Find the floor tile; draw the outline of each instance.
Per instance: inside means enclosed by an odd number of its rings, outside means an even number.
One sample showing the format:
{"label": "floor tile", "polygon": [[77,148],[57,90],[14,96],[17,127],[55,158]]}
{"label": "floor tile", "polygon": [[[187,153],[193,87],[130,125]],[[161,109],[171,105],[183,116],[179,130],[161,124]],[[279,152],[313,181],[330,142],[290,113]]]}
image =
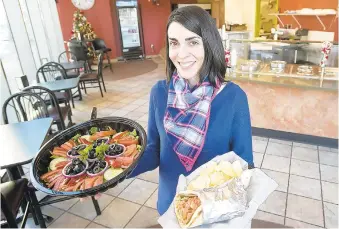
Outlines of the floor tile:
{"label": "floor tile", "polygon": [[290,194],[288,196],[286,213],[286,217],[297,220],[316,225],[323,227],[324,225],[323,213],[323,209],[321,201],[316,200]]}
{"label": "floor tile", "polygon": [[157,169],[150,171],[144,173],[139,175],[138,178],[144,180],[149,181],[155,183],[159,183],[159,170],[157,167]]}
{"label": "floor tile", "polygon": [[114,196],[118,196],[134,179],[135,178],[129,178],[131,179],[126,179],[113,188],[107,190],[105,193],[106,194]]}
{"label": "floor tile", "polygon": [[287,157],[291,157],[291,148],[293,148],[289,145],[272,142],[269,142],[266,150],[266,154],[269,154],[278,156]]}
{"label": "floor tile", "polygon": [[303,222],[287,218],[286,217],[285,225],[289,227],[298,228],[323,228],[318,226],[317,226]]}
{"label": "floor tile", "polygon": [[63,215],[50,225],[50,228],[84,228],[91,223],[87,220],[77,216],[67,212],[63,214]]}
{"label": "floor tile", "polygon": [[108,228],[104,226],[93,222],[92,222],[85,228]]}
{"label": "floor tile", "polygon": [[142,99],[137,99],[133,101],[132,100],[131,104],[142,105],[148,102],[148,100]]}
{"label": "floor tile", "polygon": [[139,105],[132,104],[128,104],[128,105],[121,108],[121,109],[129,111],[133,111],[137,109],[139,106]]}
{"label": "floor tile", "polygon": [[128,113],[131,111],[122,110],[121,109],[117,110],[116,112],[114,112],[111,114],[109,115],[112,116],[123,117]]}
{"label": "floor tile", "polygon": [[293,142],[293,146],[296,146],[305,148],[316,149],[317,151],[317,148],[318,150],[317,145],[307,144],[303,143]]}
{"label": "floor tile", "polygon": [[338,148],[330,148],[331,152],[335,153],[339,153]]}
{"label": "floor tile", "polygon": [[47,196],[47,194],[43,192],[39,191],[36,191],[35,193],[37,197],[38,201],[39,201],[46,196]]}
{"label": "floor tile", "polygon": [[298,176],[291,174],[290,176],[289,183],[289,187],[288,192],[297,195],[307,197],[314,199],[321,200],[321,185],[319,180],[308,178]]}
{"label": "floor tile", "polygon": [[288,183],[289,179],[289,174],[279,172],[263,169],[261,170],[268,175],[271,178],[278,183],[277,191],[287,192]]}
{"label": "floor tile", "polygon": [[324,208],[325,220],[325,224],[326,228],[338,228],[338,205],[333,204],[324,202]]}
{"label": "floor tile", "polygon": [[125,117],[130,119],[135,120],[139,119],[140,117],[144,115],[144,113],[136,112],[137,111],[132,111],[128,113],[125,115]]}
{"label": "floor tile", "polygon": [[259,168],[261,167],[264,155],[265,154],[253,152],[253,156],[254,164],[255,167]]}
{"label": "floor tile", "polygon": [[136,213],[141,207],[142,206],[128,201],[117,198],[115,198],[106,208],[102,213],[102,214],[94,219],[94,222],[111,228],[118,228],[125,227],[125,226],[133,217]]}
{"label": "floor tile", "polygon": [[254,215],[254,219],[262,220],[275,223],[283,225],[284,223],[284,217],[280,216],[265,212],[258,210],[255,216]]}
{"label": "floor tile", "polygon": [[316,163],[320,162],[318,160],[318,150],[314,149],[307,148],[301,147],[294,147],[293,145],[292,154],[292,158]]}
{"label": "floor tile", "polygon": [[290,141],[283,140],[270,138],[269,141],[270,142],[274,142],[282,144],[284,144],[292,146],[292,142]]}
{"label": "floor tile", "polygon": [[46,226],[49,226],[50,225],[55,221],[63,214],[65,213],[65,211],[55,207],[48,205],[41,207],[41,209],[42,213],[51,217],[55,220],[51,221],[53,222],[47,223],[46,222]]}
{"label": "floor tile", "polygon": [[253,147],[253,151],[259,153],[265,153],[265,152],[267,145],[267,141],[265,141],[253,139],[252,142]]}
{"label": "floor tile", "polygon": [[319,164],[314,163],[310,162],[300,161],[301,160],[292,159],[291,162],[291,168],[290,173],[296,175],[303,176],[311,178],[320,179],[319,168]]}
{"label": "floor tile", "polygon": [[144,204],[157,188],[159,186],[158,185],[151,182],[146,181],[138,179],[135,179],[119,196],[119,198],[125,199],[139,204]]}
{"label": "floor tile", "polygon": [[252,136],[252,139],[255,140],[268,141],[268,138],[264,137],[256,136]]}
{"label": "floor tile", "polygon": [[[87,199],[83,201],[80,201],[68,210],[69,212],[82,217],[91,221],[97,216],[92,200],[93,199]],[[103,211],[107,206],[107,205],[115,198],[109,195],[103,194],[102,195],[98,200],[98,201],[101,211]]]}
{"label": "floor tile", "polygon": [[321,176],[321,180],[336,183],[338,183],[338,167],[330,166],[321,164],[320,166]]}
{"label": "floor tile", "polygon": [[329,147],[318,146],[319,151],[326,151],[331,152],[331,148]]}
{"label": "floor tile", "polygon": [[319,151],[319,155],[320,163],[323,164],[335,166],[337,167],[338,165],[338,154],[336,153],[324,151]]}
{"label": "floor tile", "polygon": [[145,114],[139,118],[138,121],[147,122],[148,120],[148,114]]}
{"label": "floor tile", "polygon": [[259,210],[266,211],[264,212],[273,213],[282,216],[286,215],[285,214],[286,201],[287,193],[280,192],[276,191],[270,194],[270,195],[266,200],[259,208]]}
{"label": "floor tile", "polygon": [[52,204],[52,206],[65,210],[66,210],[70,209],[73,205],[77,203],[79,200],[78,198],[74,198],[74,199],[67,200],[65,201]]}
{"label": "floor tile", "polygon": [[276,156],[265,154],[262,166],[262,168],[267,169],[268,169],[280,172],[289,173],[290,161],[290,159],[288,158]]}
{"label": "floor tile", "polygon": [[323,201],[329,202],[332,203],[338,204],[338,184],[322,181],[321,183],[322,183]]}
{"label": "floor tile", "polygon": [[147,107],[145,103],[144,105],[143,105],[139,108],[138,109],[139,112],[148,112],[149,111],[149,107],[148,106]]}
{"label": "floor tile", "polygon": [[145,204],[145,206],[150,207],[156,209],[157,209],[158,193],[158,189],[156,190],[155,191],[147,201]]}
{"label": "floor tile", "polygon": [[157,221],[159,217],[159,212],[158,214],[157,210],[143,206],[132,219],[127,225],[126,228],[148,228],[152,226],[156,225],[159,223]]}

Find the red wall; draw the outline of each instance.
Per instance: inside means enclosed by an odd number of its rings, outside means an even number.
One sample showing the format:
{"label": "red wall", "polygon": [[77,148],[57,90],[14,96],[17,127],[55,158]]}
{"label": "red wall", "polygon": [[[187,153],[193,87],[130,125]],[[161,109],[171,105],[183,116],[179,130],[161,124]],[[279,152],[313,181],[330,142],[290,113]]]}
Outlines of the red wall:
{"label": "red wall", "polygon": [[[159,53],[164,44],[166,25],[167,19],[170,13],[171,9],[169,0],[160,0],[160,6],[156,6],[146,0],[139,0],[143,26],[145,50],[147,55],[154,55]],[[111,8],[111,5],[115,5],[115,0],[97,0],[91,9],[84,11],[84,14],[92,26],[97,36],[103,39],[108,47],[112,49],[111,59],[113,58],[121,56],[120,43],[120,34],[119,34],[115,7]],[[58,1],[57,6],[64,40],[69,40],[71,34],[73,18],[73,14],[76,10],[70,0]],[[152,51],[151,44],[154,44],[154,54]]]}
{"label": "red wall", "polygon": [[[338,5],[338,0],[279,0],[279,4],[280,12],[284,12],[286,10],[296,10],[304,8],[323,9],[337,9]],[[302,27],[302,28],[306,28],[311,30],[315,30],[324,31],[322,26],[318,21],[316,17],[312,16],[296,16],[298,20]],[[335,32],[335,40],[338,41],[338,18],[332,26],[331,29],[327,29],[330,26],[331,22],[335,16],[325,16],[321,18],[325,26],[326,26],[326,31],[331,32]],[[286,24],[292,24],[294,28],[298,26],[294,21],[291,16],[283,16],[282,21]]]}

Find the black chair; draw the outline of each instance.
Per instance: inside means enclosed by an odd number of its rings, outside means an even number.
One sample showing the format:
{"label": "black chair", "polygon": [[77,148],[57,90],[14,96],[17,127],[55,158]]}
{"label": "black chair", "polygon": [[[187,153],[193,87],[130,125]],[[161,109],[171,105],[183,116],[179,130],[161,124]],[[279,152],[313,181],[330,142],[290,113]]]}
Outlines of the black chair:
{"label": "black chair", "polygon": [[[59,63],[55,62],[48,62],[42,66],[38,69],[36,75],[36,79],[38,83],[43,82],[55,81],[58,80],[67,79],[67,75],[65,69]],[[71,92],[67,92],[64,91],[60,92],[54,92],[56,97],[60,104],[61,103],[65,103],[66,107],[68,105],[70,100],[71,100],[73,108],[74,106],[74,100],[72,96],[71,97]]]}
{"label": "black chair", "polygon": [[[76,58],[75,54],[70,51],[65,51],[61,53],[58,58],[58,62],[61,64],[62,63],[72,63],[77,62],[77,58]],[[69,78],[75,78],[79,76],[80,74],[80,73],[79,69],[75,69],[73,70],[65,70],[68,79]]]}
{"label": "black chair", "polygon": [[89,61],[90,59],[88,55],[87,56],[88,50],[88,48],[85,42],[76,41],[72,40],[74,41],[70,41],[68,47],[69,45],[69,50],[74,54],[78,62],[79,61],[83,61],[85,62],[84,66],[85,70],[85,72],[91,72],[92,70]]}
{"label": "black chair", "polygon": [[92,42],[93,46],[96,51],[102,51],[105,55],[108,62],[108,64],[110,68],[111,71],[113,72],[112,66],[109,55],[108,56],[108,52],[111,52],[112,51],[111,48],[107,48],[105,43],[104,40],[103,40],[99,38],[95,38]]}
{"label": "black chair", "polygon": [[[24,91],[26,91],[31,92],[38,95],[43,99],[47,106],[47,110],[49,117],[53,118],[53,123],[57,125],[59,131],[65,130],[67,126],[72,126],[72,120],[71,115],[72,115],[70,106],[59,106],[59,104],[55,95],[52,91],[46,88],[39,86],[31,86],[24,89]],[[69,122],[68,125],[64,124],[67,117]]]}
{"label": "black chair", "polygon": [[[30,121],[36,119],[49,117],[47,107],[45,102],[39,95],[29,92],[20,92],[10,96],[4,103],[2,108],[2,112],[4,124],[12,123],[19,121],[19,122]],[[12,118],[15,113],[15,120],[9,120],[8,114],[13,113]]]}
{"label": "black chair", "polygon": [[[66,79],[74,78],[79,77],[80,73],[79,71],[73,71],[73,73],[69,71],[65,71],[67,70],[59,63],[53,62],[48,63],[52,65],[53,65],[58,68],[59,68],[60,71],[64,72],[65,78]],[[80,85],[78,85],[78,89],[73,93],[72,94],[72,90],[69,90],[69,91],[71,98],[73,108],[75,107],[74,104],[74,99],[75,97],[79,96],[79,100],[82,100],[82,96],[80,88]],[[78,92],[78,95],[77,94]]]}
{"label": "black chair", "polygon": [[27,203],[24,209],[23,216],[21,222],[20,228],[24,228],[26,224],[29,212],[31,212],[36,225],[39,221],[41,228],[46,228],[46,227],[40,207],[36,204],[37,202],[37,198],[34,191],[33,193],[28,187],[28,180],[24,178],[18,180],[5,182],[0,184],[1,194],[1,228],[7,227],[10,228],[17,228],[18,225],[16,217],[22,204],[25,199]]}
{"label": "black chair", "polygon": [[[99,60],[97,73],[84,73],[80,75],[80,83],[82,83],[86,94],[87,94],[86,88],[86,83],[87,84],[91,84],[91,86],[87,88],[94,88],[99,87],[101,94],[102,98],[103,96],[102,88],[101,86],[101,82],[103,85],[105,93],[106,91],[106,90],[102,72],[103,68],[103,52],[100,52],[98,57],[98,61]],[[97,83],[98,84],[97,86],[93,86],[93,83]]]}

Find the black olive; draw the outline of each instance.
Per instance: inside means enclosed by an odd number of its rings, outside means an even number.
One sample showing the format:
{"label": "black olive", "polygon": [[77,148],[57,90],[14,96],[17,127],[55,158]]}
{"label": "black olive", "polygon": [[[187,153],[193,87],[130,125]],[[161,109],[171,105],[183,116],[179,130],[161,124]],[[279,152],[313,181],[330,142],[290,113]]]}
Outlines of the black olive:
{"label": "black olive", "polygon": [[91,149],[93,150],[90,150],[88,154],[88,158],[93,159],[95,158],[95,149]]}
{"label": "black olive", "polygon": [[104,161],[100,161],[99,164],[100,168],[105,168],[106,166],[106,162]]}
{"label": "black olive", "polygon": [[72,166],[68,166],[65,172],[67,176],[68,175],[72,175],[70,174],[73,173],[73,167]]}
{"label": "black olive", "polygon": [[121,153],[123,152],[123,147],[121,145],[117,145],[115,148],[116,152]]}
{"label": "black olive", "polygon": [[93,174],[99,173],[101,170],[102,169],[98,166],[97,166],[93,168]]}

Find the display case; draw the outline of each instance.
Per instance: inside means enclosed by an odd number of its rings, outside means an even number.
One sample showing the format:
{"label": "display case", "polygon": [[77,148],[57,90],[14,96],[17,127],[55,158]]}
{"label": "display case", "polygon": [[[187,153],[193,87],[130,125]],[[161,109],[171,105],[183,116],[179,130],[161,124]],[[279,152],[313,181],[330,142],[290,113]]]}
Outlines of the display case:
{"label": "display case", "polygon": [[231,56],[230,67],[227,71],[226,79],[233,80],[252,81],[271,84],[329,90],[338,90],[339,71],[338,64],[338,44],[332,44],[332,46],[326,62],[326,66],[319,66],[323,57],[322,46],[322,42],[298,41],[284,41],[262,40],[229,40],[229,44],[228,48]]}

